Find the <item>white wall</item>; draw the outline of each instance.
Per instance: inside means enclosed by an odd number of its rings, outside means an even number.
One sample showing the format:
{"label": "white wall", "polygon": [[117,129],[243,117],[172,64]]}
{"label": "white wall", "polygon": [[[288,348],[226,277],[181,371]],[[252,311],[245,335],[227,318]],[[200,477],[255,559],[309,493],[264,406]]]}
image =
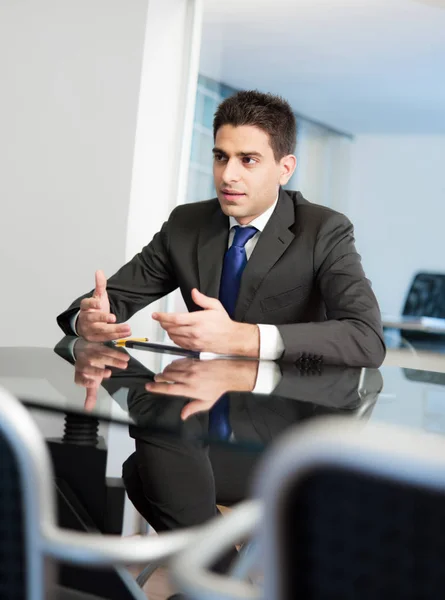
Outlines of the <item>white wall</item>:
{"label": "white wall", "polygon": [[78,0],[74,1],[44,0],[18,0],[0,3],[0,71],[2,75],[0,102],[0,181],[1,217],[0,254],[1,276],[0,345],[51,345],[61,337],[55,318],[75,297],[94,286],[94,269],[101,268],[110,274],[123,263],[125,256],[125,237],[131,182],[132,166],[147,0]]}
{"label": "white wall", "polygon": [[362,255],[365,270],[372,282],[383,312],[394,314],[401,310],[407,289],[414,273],[419,270],[445,272],[445,136],[367,136],[357,136],[352,151],[351,178],[351,191],[348,207],[344,209],[355,225],[357,246]]}
{"label": "white wall", "polygon": [[297,159],[297,165],[295,173],[288,185],[288,189],[298,189],[310,202],[331,207],[341,212],[347,210],[349,197],[351,150],[352,143],[350,138],[335,133],[320,125],[301,119],[297,121],[298,125],[296,153]]}
{"label": "white wall", "polygon": [[[150,240],[185,191],[198,63],[202,0],[38,0],[18,0],[0,3],[0,71],[2,75],[0,99],[0,189],[2,224],[0,239],[0,260],[2,288],[0,319],[0,345],[53,345],[61,336],[54,318],[76,297],[94,286],[94,271],[100,267],[109,276]],[[141,335],[156,331],[148,314],[135,321]]]}

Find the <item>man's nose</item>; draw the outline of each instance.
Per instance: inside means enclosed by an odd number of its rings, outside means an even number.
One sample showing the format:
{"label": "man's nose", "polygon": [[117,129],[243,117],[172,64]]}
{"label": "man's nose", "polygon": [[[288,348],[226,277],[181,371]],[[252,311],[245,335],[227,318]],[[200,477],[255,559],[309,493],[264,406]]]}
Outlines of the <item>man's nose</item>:
{"label": "man's nose", "polygon": [[238,161],[235,159],[233,160],[231,159],[227,161],[226,166],[223,173],[223,180],[225,184],[229,184],[229,183],[238,181],[241,177],[240,169]]}

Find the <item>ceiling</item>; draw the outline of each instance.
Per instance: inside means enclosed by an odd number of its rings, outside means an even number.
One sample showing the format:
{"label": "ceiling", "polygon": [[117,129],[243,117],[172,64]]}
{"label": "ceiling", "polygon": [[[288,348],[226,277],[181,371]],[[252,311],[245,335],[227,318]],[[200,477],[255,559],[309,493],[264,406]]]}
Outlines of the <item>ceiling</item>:
{"label": "ceiling", "polygon": [[295,111],[346,133],[407,134],[445,134],[445,0],[285,0],[204,0],[204,19],[200,71],[204,74],[237,88],[254,88],[281,94],[290,101]]}

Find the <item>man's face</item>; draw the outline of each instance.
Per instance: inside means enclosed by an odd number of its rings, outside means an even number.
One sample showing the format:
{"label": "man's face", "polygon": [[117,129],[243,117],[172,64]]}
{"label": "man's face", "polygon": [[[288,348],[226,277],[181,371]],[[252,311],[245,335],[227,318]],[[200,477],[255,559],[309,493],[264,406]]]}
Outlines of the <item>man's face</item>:
{"label": "man's face", "polygon": [[292,155],[286,156],[277,163],[270,145],[268,134],[254,126],[246,125],[235,127],[231,125],[224,125],[217,130],[215,141],[213,171],[215,187],[222,211],[227,215],[235,217],[241,225],[246,225],[268,209],[276,201],[279,186],[285,184],[290,178],[295,168],[296,158]]}

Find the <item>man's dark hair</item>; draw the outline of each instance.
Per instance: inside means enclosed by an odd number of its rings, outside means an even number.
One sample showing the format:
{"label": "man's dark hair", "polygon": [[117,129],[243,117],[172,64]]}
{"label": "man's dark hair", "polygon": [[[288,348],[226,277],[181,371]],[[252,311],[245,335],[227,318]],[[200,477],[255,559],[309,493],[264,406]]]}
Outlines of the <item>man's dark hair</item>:
{"label": "man's dark hair", "polygon": [[296,143],[296,124],[295,117],[288,102],[279,96],[268,93],[263,93],[256,91],[241,91],[226,99],[219,105],[215,114],[213,124],[214,139],[219,128],[225,125],[239,126],[246,125],[255,126],[262,130],[269,135],[271,147],[277,162],[283,157],[294,152]]}

